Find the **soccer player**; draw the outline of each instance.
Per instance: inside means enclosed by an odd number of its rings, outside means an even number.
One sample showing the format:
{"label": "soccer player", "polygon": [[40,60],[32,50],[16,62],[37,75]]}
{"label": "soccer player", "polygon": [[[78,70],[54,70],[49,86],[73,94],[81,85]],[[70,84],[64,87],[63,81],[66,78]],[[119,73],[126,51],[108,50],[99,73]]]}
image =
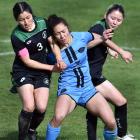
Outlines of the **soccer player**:
{"label": "soccer player", "polygon": [[[118,53],[108,48],[106,44],[102,43],[98,45],[94,44],[93,42],[91,46],[95,46],[95,47],[88,49],[88,59],[90,68],[90,72],[92,79],[93,84],[96,86],[97,91],[98,91],[110,102],[115,106],[115,117],[118,129],[118,140],[134,140],[134,136],[127,134],[127,101],[126,99],[118,89],[109,81],[102,75],[103,66],[106,60],[107,54],[110,53],[113,57],[118,58]],[[104,30],[111,28],[114,31],[121,25],[125,17],[124,10],[122,6],[123,5],[115,4],[109,7],[106,12],[104,19],[103,19],[99,21],[93,26],[88,30],[92,33],[95,33],[101,35],[103,34]],[[87,124],[88,140],[96,140],[96,138],[97,116],[95,116],[89,112],[88,112],[86,116],[87,120]],[[132,59],[132,54],[129,52],[122,49],[120,54],[123,59],[128,63],[133,60]],[[125,52],[127,57],[125,57],[121,54]]]}
{"label": "soccer player", "polygon": [[56,140],[60,134],[61,124],[65,117],[73,111],[77,105],[84,107],[91,112],[95,114],[98,114],[105,124],[104,135],[105,140],[115,140],[116,134],[117,136],[117,131],[116,122],[112,111],[110,107],[107,102],[100,93],[98,93],[92,83],[87,59],[87,44],[95,38],[97,44],[105,41],[105,38],[109,38],[113,34],[108,33],[108,35],[104,34],[104,37],[94,34],[92,34],[88,32],[70,32],[69,27],[65,19],[62,18],[55,15],[53,15],[48,18],[48,24],[54,38],[58,43],[61,49],[61,55],[63,60],[67,66],[60,74],[60,76],[58,82],[58,92],[57,90],[58,97],[56,103],[54,116],[51,120],[47,127],[46,134],[46,140]]}
{"label": "soccer player", "polygon": [[13,31],[11,35],[11,40],[13,48],[15,52],[15,59],[13,65],[12,71],[14,80],[16,84],[17,90],[20,96],[22,103],[22,109],[19,115],[18,125],[19,127],[19,133],[18,140],[25,140],[28,133],[29,140],[36,140],[37,138],[36,133],[36,129],[42,121],[43,121],[48,101],[49,95],[49,90],[51,74],[51,71],[60,70],[66,67],[62,61],[56,65],[49,65],[48,54],[51,51],[50,44],[54,52],[58,61],[62,59],[61,58],[60,49],[55,46],[49,34],[47,21],[45,19],[34,16],[31,7],[25,2],[17,2],[13,8],[13,15],[18,24]]}

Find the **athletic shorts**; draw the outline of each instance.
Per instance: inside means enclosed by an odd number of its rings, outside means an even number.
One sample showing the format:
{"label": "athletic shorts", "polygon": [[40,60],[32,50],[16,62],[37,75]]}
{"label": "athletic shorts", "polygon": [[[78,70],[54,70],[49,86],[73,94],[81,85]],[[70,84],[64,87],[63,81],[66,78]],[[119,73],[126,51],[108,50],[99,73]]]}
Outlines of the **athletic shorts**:
{"label": "athletic shorts", "polygon": [[102,74],[102,68],[95,65],[89,65],[90,69],[90,74],[92,78],[92,81],[94,86],[98,86],[99,85],[105,81],[106,81],[106,79]]}
{"label": "athletic shorts", "polygon": [[95,75],[96,76],[92,77],[92,81],[94,86],[97,86],[101,84],[105,81],[106,81],[106,78],[102,75],[99,77]]}
{"label": "athletic shorts", "polygon": [[91,81],[91,84],[86,85],[88,86],[77,88],[78,87],[66,86],[64,85],[58,88],[57,96],[58,94],[58,96],[65,95],[65,94],[69,96],[75,101],[77,105],[84,106],[84,108],[86,104],[97,92],[95,88],[92,83]]}
{"label": "athletic shorts", "polygon": [[46,74],[40,75],[35,75],[27,74],[20,72],[18,74],[14,74],[13,78],[15,83],[16,87],[19,87],[26,84],[30,84],[34,86],[35,90],[37,88],[43,87],[47,87],[48,89],[50,86],[50,84],[51,80],[50,82],[51,74],[47,75],[48,74],[44,75]]}

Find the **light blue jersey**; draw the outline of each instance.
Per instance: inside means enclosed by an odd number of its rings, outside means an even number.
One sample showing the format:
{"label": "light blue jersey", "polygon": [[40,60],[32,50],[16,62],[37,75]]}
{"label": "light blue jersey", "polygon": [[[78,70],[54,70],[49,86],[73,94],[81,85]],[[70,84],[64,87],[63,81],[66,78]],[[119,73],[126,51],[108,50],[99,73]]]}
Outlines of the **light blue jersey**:
{"label": "light blue jersey", "polygon": [[68,47],[61,50],[61,53],[63,61],[66,63],[67,67],[63,72],[62,71],[59,78],[58,91],[58,96],[65,94],[69,95],[77,104],[81,105],[85,105],[88,100],[96,93],[95,87],[93,85],[91,81],[91,77],[89,71],[89,67],[87,59],[87,45],[92,39],[93,41],[93,36],[91,33],[87,32],[73,32],[71,33],[72,37],[72,42]]}

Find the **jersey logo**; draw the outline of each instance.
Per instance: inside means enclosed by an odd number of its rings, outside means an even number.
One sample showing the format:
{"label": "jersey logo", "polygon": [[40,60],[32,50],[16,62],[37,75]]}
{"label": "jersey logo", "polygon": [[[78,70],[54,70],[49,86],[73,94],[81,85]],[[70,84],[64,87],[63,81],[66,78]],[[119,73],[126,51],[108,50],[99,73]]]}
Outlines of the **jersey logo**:
{"label": "jersey logo", "polygon": [[20,79],[21,84],[26,78],[24,77],[23,77]]}
{"label": "jersey logo", "polygon": [[26,44],[29,45],[32,41],[30,39],[29,42],[28,40]]}
{"label": "jersey logo", "polygon": [[78,52],[81,53],[83,53],[85,49],[85,47],[80,47],[82,48],[79,48]]}
{"label": "jersey logo", "polygon": [[43,82],[45,85],[49,85],[49,81],[48,78],[44,78],[43,81]]}
{"label": "jersey logo", "polygon": [[47,38],[47,34],[46,31],[43,31],[42,36],[45,40]]}

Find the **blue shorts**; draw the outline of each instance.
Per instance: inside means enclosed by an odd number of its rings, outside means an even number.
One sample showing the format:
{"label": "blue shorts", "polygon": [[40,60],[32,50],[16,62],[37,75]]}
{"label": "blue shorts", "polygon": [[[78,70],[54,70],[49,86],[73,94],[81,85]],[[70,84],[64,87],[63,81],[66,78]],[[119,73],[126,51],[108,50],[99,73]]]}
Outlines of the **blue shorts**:
{"label": "blue shorts", "polygon": [[86,104],[97,92],[95,88],[92,83],[88,84],[87,86],[78,88],[79,87],[68,86],[62,85],[64,86],[59,87],[58,92],[57,91],[58,96],[64,95],[68,95],[69,96],[75,101],[77,105],[83,106],[87,105]]}

